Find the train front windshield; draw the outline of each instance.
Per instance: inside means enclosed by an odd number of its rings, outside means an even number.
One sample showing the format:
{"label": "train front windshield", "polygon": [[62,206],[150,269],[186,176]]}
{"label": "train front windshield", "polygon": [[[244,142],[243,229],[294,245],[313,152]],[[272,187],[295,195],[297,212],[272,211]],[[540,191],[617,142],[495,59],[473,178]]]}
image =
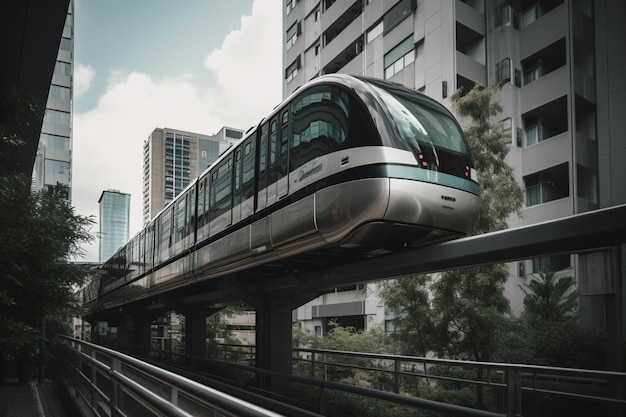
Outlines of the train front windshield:
{"label": "train front windshield", "polygon": [[415,152],[421,153],[429,150],[444,151],[469,158],[469,148],[464,136],[458,125],[449,114],[426,100],[421,100],[419,96],[406,94],[401,90],[387,90],[379,87],[375,87],[385,105],[402,141],[406,144]]}

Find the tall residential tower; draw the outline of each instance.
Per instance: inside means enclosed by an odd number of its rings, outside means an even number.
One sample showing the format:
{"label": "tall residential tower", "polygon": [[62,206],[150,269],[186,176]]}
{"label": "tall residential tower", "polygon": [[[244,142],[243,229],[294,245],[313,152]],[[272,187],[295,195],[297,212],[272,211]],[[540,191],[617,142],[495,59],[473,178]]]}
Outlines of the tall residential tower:
{"label": "tall residential tower", "polygon": [[156,128],[144,143],[143,222],[149,222],[157,214],[212,163],[216,160],[220,154],[243,136],[243,130],[223,127],[216,135],[207,135],[166,128]]}
{"label": "tall residential tower", "polygon": [[[626,202],[626,178],[620,170],[626,161],[626,60],[626,7],[621,0],[466,0],[444,1],[416,0],[286,0],[283,19],[283,97],[287,96],[302,84],[321,74],[339,72],[387,79],[420,91],[448,106],[451,93],[458,89],[469,90],[476,83],[502,86],[497,98],[505,110],[498,116],[511,147],[507,162],[515,169],[516,178],[527,194],[523,217],[510,219],[510,226],[531,224]],[[565,255],[517,262],[511,265],[511,277],[507,289],[514,311],[522,310],[519,284],[524,284],[529,274],[544,269],[567,269],[585,283],[584,269],[577,257]],[[586,293],[582,305],[598,311],[605,289]],[[368,315],[354,297],[345,306],[345,314]]]}

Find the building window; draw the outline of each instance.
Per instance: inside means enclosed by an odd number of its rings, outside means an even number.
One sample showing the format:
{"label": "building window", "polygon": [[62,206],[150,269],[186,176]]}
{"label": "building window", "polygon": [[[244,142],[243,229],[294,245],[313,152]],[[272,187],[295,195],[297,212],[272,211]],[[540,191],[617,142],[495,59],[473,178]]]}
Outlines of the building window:
{"label": "building window", "polygon": [[292,80],[297,76],[301,61],[300,60],[300,56],[298,56],[296,60],[286,69],[285,74],[285,78],[288,84],[291,80]]}
{"label": "building window", "polygon": [[521,277],[526,277],[531,274],[536,273],[558,272],[570,267],[570,256],[567,254],[559,254],[561,255],[556,255],[537,258],[524,260],[518,262],[518,275]]}
{"label": "building window", "polygon": [[289,15],[293,9],[295,9],[296,4],[296,0],[286,0],[286,15]]}
{"label": "building window", "polygon": [[295,43],[297,41],[298,35],[300,32],[300,23],[296,22],[287,30],[286,35],[286,45],[287,49],[290,49]]}
{"label": "building window", "polygon": [[63,150],[70,150],[70,138],[62,136],[54,135],[52,134],[42,133],[40,137],[40,143],[48,148],[52,149]]}
{"label": "building window", "polygon": [[520,28],[524,28],[528,26],[538,19],[539,15],[539,6],[540,5],[536,4],[521,12],[519,15]]}
{"label": "building window", "polygon": [[411,35],[399,44],[384,56],[384,63],[385,79],[389,79],[410,64],[415,60],[413,37]]}
{"label": "building window", "polygon": [[385,34],[389,32],[406,18],[411,15],[413,10],[417,8],[417,0],[401,0],[395,5],[384,15],[383,20],[383,30]]}
{"label": "building window", "polygon": [[524,181],[526,190],[526,207],[542,204],[569,196],[569,186],[568,163],[563,164],[529,176],[524,177]]}
{"label": "building window", "polygon": [[366,38],[366,42],[369,43],[383,33],[383,22],[381,21],[369,30],[367,31]]}
{"label": "building window", "polygon": [[61,125],[68,126],[70,125],[70,113],[68,112],[57,111],[57,110],[46,109],[44,117],[44,123],[48,123]]}
{"label": "building window", "polygon": [[56,61],[54,71],[55,74],[65,75],[66,76],[70,76],[71,74],[71,64],[66,62]]}
{"label": "building window", "polygon": [[496,84],[503,84],[509,82],[511,79],[511,60],[508,58],[503,59],[503,60],[496,64]]}
{"label": "building window", "polygon": [[71,51],[71,47],[72,41],[70,38],[62,38],[61,40],[59,49],[62,50],[67,51]]}
{"label": "building window", "polygon": [[51,85],[49,94],[50,98],[54,99],[63,100],[70,100],[71,98],[71,92],[70,88],[56,85]]}
{"label": "building window", "polygon": [[519,29],[519,18],[518,13],[510,4],[504,3],[496,6],[494,10],[494,27],[503,26],[507,26],[512,24],[514,28]]}

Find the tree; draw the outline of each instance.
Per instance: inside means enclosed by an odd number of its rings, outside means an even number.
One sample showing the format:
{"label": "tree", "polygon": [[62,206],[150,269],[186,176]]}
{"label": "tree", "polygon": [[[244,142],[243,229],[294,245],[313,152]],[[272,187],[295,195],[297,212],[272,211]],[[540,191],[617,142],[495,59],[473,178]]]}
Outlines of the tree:
{"label": "tree", "polygon": [[32,192],[30,178],[7,167],[7,162],[23,142],[17,133],[42,107],[24,94],[14,89],[1,89],[0,94],[0,107],[5,108],[7,101],[14,100],[13,104],[16,108],[0,119],[0,147],[2,154],[0,173],[0,243],[0,306],[0,359],[20,359],[22,366],[32,360],[45,336],[44,330],[47,323],[60,322],[67,319],[69,311],[76,308],[75,288],[82,283],[87,272],[79,265],[70,261],[81,254],[80,244],[92,239],[89,230],[93,221],[89,218],[75,215],[67,197],[67,187],[59,185],[48,190]]}
{"label": "tree", "polygon": [[524,316],[532,327],[540,327],[547,323],[570,323],[575,321],[578,305],[578,297],[573,277],[569,276],[557,277],[555,272],[550,271],[538,274],[526,285],[520,286],[525,295],[523,302],[524,306]]}
{"label": "tree", "polygon": [[[480,361],[496,360],[501,334],[505,331],[510,313],[510,305],[502,290],[509,274],[506,265],[489,265],[444,272],[437,279],[433,279],[430,288],[431,300],[421,308],[412,307],[411,297],[417,297],[426,303],[420,289],[423,285],[422,280],[411,280],[404,282],[404,278],[388,285],[397,289],[382,293],[385,304],[389,303],[405,322],[422,321],[417,335],[417,328],[409,324],[399,325],[396,331],[404,333],[397,337],[406,340],[421,340],[414,344],[416,353],[423,354],[425,347],[441,356]],[[469,233],[475,235],[507,228],[507,218],[514,213],[520,214],[523,206],[523,191],[516,181],[513,170],[505,161],[510,146],[505,139],[500,125],[491,120],[502,110],[501,105],[492,99],[497,87],[487,88],[477,85],[465,95],[459,90],[451,97],[453,110],[462,118],[472,121],[465,131],[475,163],[480,188],[479,209],[478,216]],[[478,403],[482,404],[481,393],[478,389]]]}
{"label": "tree", "polygon": [[424,357],[433,347],[435,338],[435,323],[432,314],[429,287],[432,282],[432,276],[425,274],[405,277],[392,281],[388,281],[383,284],[380,294],[385,303],[386,308],[399,314],[393,320],[395,330],[391,335],[392,339],[398,344],[400,353],[407,355],[417,354]]}

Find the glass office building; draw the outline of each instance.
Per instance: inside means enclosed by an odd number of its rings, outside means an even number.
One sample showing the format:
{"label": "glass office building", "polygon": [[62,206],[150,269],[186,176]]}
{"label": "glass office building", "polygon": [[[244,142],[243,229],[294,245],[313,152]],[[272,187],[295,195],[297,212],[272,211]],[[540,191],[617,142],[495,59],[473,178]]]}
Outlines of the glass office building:
{"label": "glass office building", "polygon": [[71,165],[72,143],[72,116],[74,29],[73,1],[71,1],[69,7],[52,78],[38,147],[33,172],[33,187],[37,190],[48,188],[60,184],[68,186],[68,199],[71,195]]}
{"label": "glass office building", "polygon": [[100,228],[99,233],[100,244],[99,251],[99,258],[100,262],[104,262],[110,258],[115,252],[129,240],[130,195],[114,190],[107,190],[102,192],[99,201]]}

